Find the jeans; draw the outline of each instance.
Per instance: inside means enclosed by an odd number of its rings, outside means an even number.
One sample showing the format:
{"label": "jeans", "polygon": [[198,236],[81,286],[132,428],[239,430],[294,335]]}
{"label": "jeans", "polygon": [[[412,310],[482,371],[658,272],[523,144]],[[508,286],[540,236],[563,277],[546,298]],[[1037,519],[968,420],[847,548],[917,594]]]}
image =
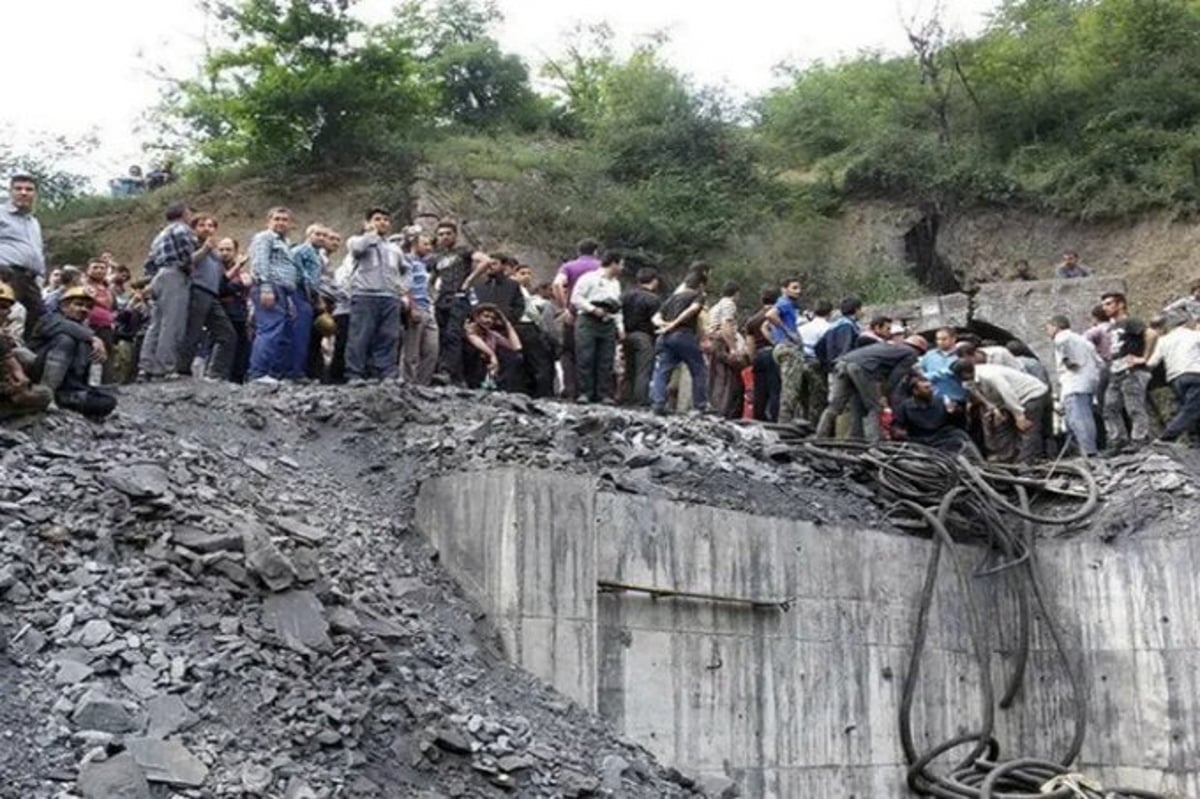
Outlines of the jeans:
{"label": "jeans", "polygon": [[155,376],[190,368],[190,364],[179,363],[179,357],[187,336],[191,291],[191,277],[174,267],[164,267],[156,273],[150,285],[152,298],[150,323],[147,329],[140,357],[139,370]]}
{"label": "jeans", "polygon": [[282,380],[290,372],[294,321],[292,316],[294,312],[293,303],[294,289],[277,286],[273,287],[275,302],[269,310],[261,305],[261,286],[254,286],[250,294],[254,309],[255,334],[252,346],[248,378],[252,380],[266,376]]}
{"label": "jeans", "polygon": [[1097,431],[1093,409],[1093,395],[1089,393],[1074,393],[1062,397],[1062,404],[1066,429],[1075,442],[1080,452],[1085,455],[1090,456],[1095,455],[1097,451]]}
{"label": "jeans", "polygon": [[770,346],[758,348],[753,358],[752,369],[754,380],[753,396],[754,408],[753,415],[755,420],[774,422],[778,419],[781,390],[781,374]]}
{"label": "jeans", "polygon": [[[1122,446],[1131,439],[1136,443],[1143,443],[1149,439],[1149,415],[1147,409],[1147,390],[1151,376],[1149,369],[1132,368],[1116,373],[1110,372],[1104,400],[1104,418],[1108,447]],[[1131,430],[1126,432],[1124,415],[1129,416]]]}
{"label": "jeans", "polygon": [[[857,364],[838,361],[834,365],[830,380],[829,401],[819,420],[817,435],[826,439],[834,435],[837,418],[856,399],[858,404],[852,408],[862,422],[862,435],[869,443],[878,443],[881,437],[879,418],[881,407],[881,396],[878,382],[863,371]],[[852,423],[852,437],[857,437],[857,425]]]}
{"label": "jeans", "polygon": [[654,370],[655,354],[655,337],[645,332],[633,332],[627,334],[624,344],[624,356],[626,383],[631,404],[644,407],[650,405],[650,384]]}
{"label": "jeans", "polygon": [[600,320],[589,314],[581,314],[575,321],[575,349],[577,380],[580,397],[594,401],[613,397],[614,371],[616,340],[616,323],[610,318]]}
{"label": "jeans", "polygon": [[1161,437],[1165,441],[1173,441],[1190,431],[1196,431],[1200,418],[1200,373],[1184,373],[1172,380],[1170,384],[1178,400],[1179,406],[1176,414],[1169,422]]}
{"label": "jeans", "polygon": [[431,309],[420,312],[420,316],[405,330],[404,337],[403,352],[404,374],[407,381],[416,385],[426,386],[430,384],[437,365],[439,349],[439,332],[436,320]]}
{"label": "jeans", "polygon": [[189,303],[188,324],[184,345],[181,349],[179,371],[189,370],[206,329],[211,340],[211,352],[207,367],[207,375],[221,380],[230,380],[236,344],[236,334],[221,303],[215,295],[201,288],[193,286]]}
{"label": "jeans", "polygon": [[293,318],[293,329],[289,365],[286,376],[290,379],[297,380],[307,377],[310,353],[309,349],[312,336],[314,309],[308,297],[304,291],[298,290],[294,295],[295,314]]}
{"label": "jeans", "polygon": [[398,369],[398,352],[401,330],[399,297],[390,295],[361,295],[352,297],[346,357],[346,373],[349,378],[368,378],[387,379],[396,377]]}
{"label": "jeans", "polygon": [[695,332],[688,330],[677,330],[660,337],[657,345],[654,373],[650,391],[651,403],[656,410],[665,409],[667,401],[667,389],[671,374],[680,363],[686,364],[691,377],[692,389],[692,407],[696,410],[704,410],[707,404],[707,383],[704,359]]}

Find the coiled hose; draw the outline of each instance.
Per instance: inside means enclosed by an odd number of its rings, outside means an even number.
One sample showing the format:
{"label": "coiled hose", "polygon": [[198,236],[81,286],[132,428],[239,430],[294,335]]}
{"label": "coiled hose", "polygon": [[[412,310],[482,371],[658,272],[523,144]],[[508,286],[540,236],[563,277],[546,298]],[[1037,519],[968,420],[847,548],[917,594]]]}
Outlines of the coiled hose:
{"label": "coiled hose", "polygon": [[[946,799],[1167,799],[1162,794],[1131,788],[1101,788],[1069,769],[1081,752],[1086,733],[1086,701],[1081,670],[1070,654],[1046,599],[1037,570],[1034,525],[1065,525],[1083,521],[1095,511],[1100,497],[1096,481],[1085,464],[1070,462],[1035,468],[980,464],[918,445],[892,443],[876,445],[840,440],[807,440],[799,448],[807,455],[859,470],[871,479],[890,502],[889,515],[899,526],[927,530],[932,538],[899,713],[901,743],[909,767],[905,781],[914,793]],[[1014,593],[1017,606],[1015,659],[998,706],[1006,710],[1015,701],[1024,680],[1030,655],[1031,611],[1033,607],[1048,631],[1071,688],[1072,736],[1057,760],[1029,758],[1001,761],[995,733],[995,691],[992,679],[989,630],[975,596],[973,580],[1002,578]],[[956,588],[966,610],[972,652],[980,680],[980,727],[919,753],[912,726],[913,707],[939,570],[947,557],[954,568]],[[964,564],[965,540],[985,542],[983,559],[971,570]],[[960,748],[966,754],[946,773],[934,773],[934,762]],[[1052,498],[1057,512],[1033,511],[1033,499]],[[1058,513],[1061,504],[1075,505]]]}

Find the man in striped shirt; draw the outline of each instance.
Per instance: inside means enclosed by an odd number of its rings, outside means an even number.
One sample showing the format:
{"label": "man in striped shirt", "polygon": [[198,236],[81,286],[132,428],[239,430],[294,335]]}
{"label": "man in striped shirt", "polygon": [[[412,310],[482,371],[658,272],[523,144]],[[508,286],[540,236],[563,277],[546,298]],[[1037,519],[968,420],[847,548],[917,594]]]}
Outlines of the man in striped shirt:
{"label": "man in striped shirt", "polygon": [[285,377],[290,371],[295,312],[295,295],[299,278],[286,237],[291,227],[291,213],[287,208],[275,207],[268,212],[266,229],[254,235],[247,250],[253,284],[251,298],[254,310],[255,332],[248,375],[249,379],[267,382]]}

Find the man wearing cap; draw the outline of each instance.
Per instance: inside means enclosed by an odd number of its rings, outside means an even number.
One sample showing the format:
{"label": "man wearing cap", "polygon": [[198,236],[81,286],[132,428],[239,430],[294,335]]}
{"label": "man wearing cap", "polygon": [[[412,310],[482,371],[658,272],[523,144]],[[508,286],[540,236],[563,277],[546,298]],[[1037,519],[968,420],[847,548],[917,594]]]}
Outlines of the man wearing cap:
{"label": "man wearing cap", "polygon": [[28,340],[44,311],[38,281],[45,272],[44,249],[40,224],[34,213],[37,191],[36,179],[29,174],[17,173],[10,177],[10,201],[0,209],[0,279],[9,284],[16,299],[26,310],[24,337]]}
{"label": "man wearing cap", "polygon": [[103,343],[85,323],[93,306],[93,299],[82,286],[69,288],[61,297],[58,311],[44,317],[38,331],[37,358],[33,371],[42,386],[53,392],[55,400],[60,407],[78,411],[88,417],[103,418],[110,414],[116,406],[116,398],[111,392],[102,388],[89,386],[89,369],[92,363],[103,363],[107,356]]}
{"label": "man wearing cap", "polygon": [[1200,433],[1200,356],[1200,332],[1188,326],[1190,316],[1186,308],[1176,308],[1168,313],[1166,319],[1167,333],[1159,338],[1150,357],[1134,356],[1134,362],[1143,363],[1151,370],[1160,363],[1164,364],[1168,383],[1176,395],[1178,402],[1178,411],[1167,424],[1160,438],[1163,442],[1173,442],[1186,433]]}
{"label": "man wearing cap", "polygon": [[15,294],[10,286],[0,282],[0,421],[20,415],[40,412],[46,409],[53,400],[53,393],[43,385],[32,385],[17,354],[18,344],[6,329],[10,312],[16,303]]}
{"label": "man wearing cap", "polygon": [[398,371],[401,322],[399,291],[400,285],[400,249],[387,239],[391,229],[391,215],[385,208],[371,208],[366,213],[365,232],[348,240],[347,245],[354,262],[347,284],[350,301],[350,313],[346,360],[346,371],[348,379],[394,379]]}
{"label": "man wearing cap", "polygon": [[145,266],[148,275],[152,276],[150,294],[152,299],[150,323],[147,329],[140,356],[139,371],[146,378],[164,377],[190,365],[178,363],[185,343],[189,315],[191,275],[193,265],[207,256],[216,242],[208,242],[199,246],[190,224],[192,211],[183,203],[173,203],[166,209],[166,225],[153,240]]}
{"label": "man wearing cap", "polygon": [[851,350],[836,360],[830,379],[830,393],[829,404],[822,413],[816,435],[827,438],[833,436],[837,417],[845,410],[856,397],[863,414],[863,435],[869,443],[876,443],[881,439],[880,414],[884,401],[879,391],[882,383],[888,397],[899,396],[919,359],[927,349],[927,341],[921,335],[911,335],[901,343],[880,342]]}

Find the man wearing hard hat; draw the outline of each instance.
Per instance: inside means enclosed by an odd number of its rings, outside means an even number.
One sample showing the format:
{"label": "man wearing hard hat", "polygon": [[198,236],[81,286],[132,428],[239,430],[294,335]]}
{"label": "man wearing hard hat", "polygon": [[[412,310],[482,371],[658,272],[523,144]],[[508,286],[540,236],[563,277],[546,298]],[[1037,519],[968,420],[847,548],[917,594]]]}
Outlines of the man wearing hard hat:
{"label": "man wearing hard hat", "polygon": [[17,355],[18,344],[6,330],[10,312],[16,301],[14,290],[7,283],[0,283],[0,421],[20,415],[44,411],[53,399],[52,392],[44,386],[32,385]]}
{"label": "man wearing hard hat", "polygon": [[34,372],[41,384],[53,392],[55,400],[60,407],[75,410],[91,418],[103,419],[115,409],[116,399],[110,389],[89,386],[89,368],[92,363],[103,363],[107,355],[104,345],[85,324],[94,300],[82,286],[68,289],[60,298],[57,312],[43,318],[36,343],[37,355]]}

